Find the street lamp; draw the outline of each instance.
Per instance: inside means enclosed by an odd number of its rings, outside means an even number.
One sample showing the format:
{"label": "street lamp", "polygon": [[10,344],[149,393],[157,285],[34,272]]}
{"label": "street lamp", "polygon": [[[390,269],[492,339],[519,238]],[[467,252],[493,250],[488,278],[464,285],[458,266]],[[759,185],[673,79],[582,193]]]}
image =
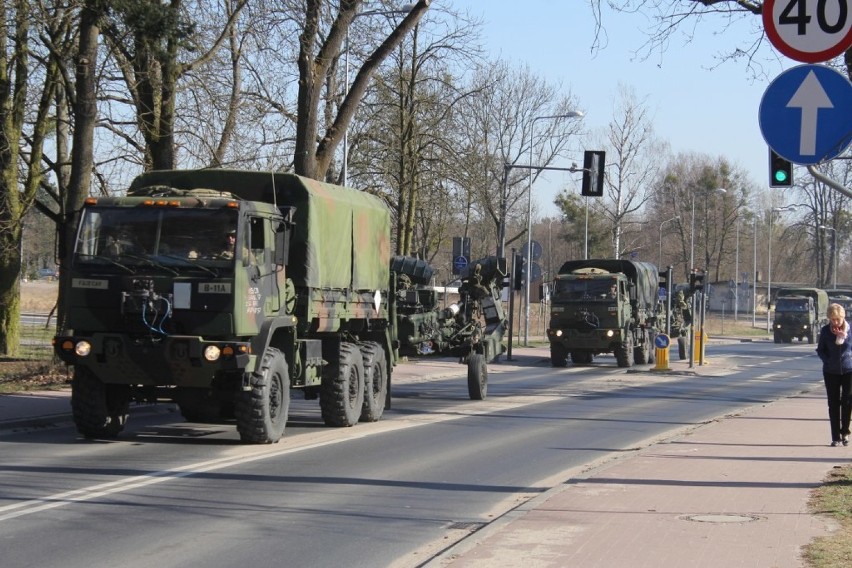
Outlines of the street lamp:
{"label": "street lamp", "polygon": [[533,137],[535,121],[548,119],[555,120],[567,118],[580,118],[584,116],[584,113],[577,111],[570,111],[564,114],[543,116],[534,117],[530,124],[530,156],[528,188],[527,236],[528,235],[526,251],[527,267],[525,278],[525,323],[524,346],[528,346],[529,324],[530,307],[529,302],[530,294],[529,290],[532,265],[531,212],[531,197],[533,174]]}
{"label": "street lamp", "polygon": [[[390,10],[370,10],[357,13],[352,17],[352,22],[359,17],[363,16],[378,15],[408,14],[417,5],[413,3],[408,3],[398,9]],[[343,186],[348,186],[348,123],[343,134],[343,153],[342,170]],[[349,28],[347,27],[345,38],[344,56],[345,64],[345,82],[344,99],[348,96],[349,88]]]}
{"label": "street lamp", "polygon": [[[695,193],[693,190],[691,198],[691,233],[690,256],[690,261],[689,272],[694,268],[694,248],[695,226]],[[723,194],[727,193],[726,189],[722,188],[717,188],[712,191],[718,194]]]}
{"label": "street lamp", "polygon": [[767,333],[769,333],[771,321],[770,315],[771,309],[771,255],[772,233],[772,229],[773,213],[793,210],[798,206],[794,205],[789,205],[787,206],[771,208],[768,223],[769,230],[768,249],[767,291]]}
{"label": "street lamp", "polygon": [[833,241],[832,245],[834,250],[835,255],[834,270],[833,287],[836,291],[837,287],[837,280],[838,264],[839,260],[837,248],[837,232],[835,228],[829,227],[825,225],[820,225],[819,228],[825,231],[833,231]]}
{"label": "street lamp", "polygon": [[677,215],[660,223],[659,231],[660,235],[659,244],[659,261],[658,268],[662,268],[662,230],[664,225],[672,221],[680,219],[680,215]]}

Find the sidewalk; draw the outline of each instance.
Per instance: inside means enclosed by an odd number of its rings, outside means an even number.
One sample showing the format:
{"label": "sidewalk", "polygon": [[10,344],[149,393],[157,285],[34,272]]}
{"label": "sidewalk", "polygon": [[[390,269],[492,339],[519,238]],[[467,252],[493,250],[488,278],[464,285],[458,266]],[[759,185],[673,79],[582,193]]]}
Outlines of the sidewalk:
{"label": "sidewalk", "polygon": [[828,447],[827,411],[821,387],[801,395],[750,409],[711,423],[588,471],[576,473],[565,483],[528,502],[476,532],[425,565],[430,568],[553,567],[609,568],[615,566],[637,568],[802,567],[800,548],[816,537],[828,535],[833,529],[830,520],[811,515],[806,507],[811,491],[820,485],[832,468],[850,463],[852,447]]}
{"label": "sidewalk", "polygon": [[[428,568],[557,567],[694,568],[713,567],[784,568],[801,567],[800,548],[818,536],[831,534],[831,521],[809,514],[807,504],[811,490],[818,487],[832,468],[850,463],[852,447],[828,447],[827,415],[823,390],[816,387],[808,393],[742,411],[616,459],[602,462],[590,470],[576,470],[569,480],[500,517],[425,564]],[[0,396],[0,431],[70,421],[70,389],[36,392]],[[467,368],[454,360],[426,358],[400,364],[394,371],[394,381],[402,383],[456,376],[464,380]],[[501,358],[500,367],[549,366],[548,348],[515,348],[511,362]],[[671,361],[673,373],[713,374],[723,370],[724,361],[713,358],[711,365],[687,368],[685,361]]]}

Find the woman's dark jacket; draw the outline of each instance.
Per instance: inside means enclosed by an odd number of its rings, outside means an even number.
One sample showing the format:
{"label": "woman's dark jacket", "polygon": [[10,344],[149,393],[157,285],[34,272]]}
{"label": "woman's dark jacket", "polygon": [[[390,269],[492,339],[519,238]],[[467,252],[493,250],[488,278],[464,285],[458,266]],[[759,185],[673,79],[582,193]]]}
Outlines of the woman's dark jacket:
{"label": "woman's dark jacket", "polygon": [[823,363],[823,372],[834,374],[842,374],[852,372],[852,329],[850,329],[843,344],[837,345],[835,341],[837,336],[831,332],[830,324],[822,327],[820,333],[816,351]]}

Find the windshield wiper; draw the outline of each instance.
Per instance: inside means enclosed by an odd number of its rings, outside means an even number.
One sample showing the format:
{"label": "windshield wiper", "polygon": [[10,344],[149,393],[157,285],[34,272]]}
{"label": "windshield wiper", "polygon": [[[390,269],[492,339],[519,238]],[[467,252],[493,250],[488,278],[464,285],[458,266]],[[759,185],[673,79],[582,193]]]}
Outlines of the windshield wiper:
{"label": "windshield wiper", "polygon": [[129,267],[119,262],[108,256],[97,254],[77,253],[77,257],[84,257],[96,259],[103,260],[116,266],[126,271],[131,274],[135,274],[137,272]]}
{"label": "windshield wiper", "polygon": [[213,276],[218,278],[218,272],[212,269],[182,257],[173,255],[163,254],[162,253],[162,257],[175,260],[180,261],[186,265],[195,268],[201,269],[207,272]]}
{"label": "windshield wiper", "polygon": [[169,267],[158,262],[149,256],[145,256],[125,253],[121,255],[135,260],[137,260],[145,262],[149,265],[169,272],[176,276],[179,275],[179,272],[170,267]]}

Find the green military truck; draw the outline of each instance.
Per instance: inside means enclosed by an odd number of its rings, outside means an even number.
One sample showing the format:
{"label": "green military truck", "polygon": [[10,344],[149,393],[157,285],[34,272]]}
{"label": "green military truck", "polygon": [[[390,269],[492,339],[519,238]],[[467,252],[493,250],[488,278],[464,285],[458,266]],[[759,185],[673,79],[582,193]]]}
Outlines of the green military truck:
{"label": "green military truck", "polygon": [[821,327],[827,323],[826,313],[829,301],[827,293],[823,289],[805,287],[803,288],[782,288],[777,291],[773,327],[774,343],[791,343],[793,339],[797,338],[801,341],[807,339],[808,343],[815,343]]}
{"label": "green military truck", "polygon": [[829,303],[836,303],[842,306],[845,311],[847,321],[852,321],[852,289],[846,288],[830,289],[826,291],[829,298]]}
{"label": "green military truck", "polygon": [[114,437],[125,427],[130,402],[174,401],[189,421],[214,422],[233,419],[243,443],[273,443],[283,437],[293,388],[309,399],[318,399],[323,421],[330,426],[352,426],[358,422],[379,420],[390,401],[391,371],[396,362],[390,265],[390,216],[387,207],[375,196],[290,174],[207,169],[150,172],[135,178],[125,197],[90,197],[79,214],[76,242],[66,256],[65,323],[55,338],[55,351],[64,362],[73,366],[72,411],[78,431],[86,437]]}
{"label": "green military truck", "polygon": [[654,362],[654,340],[657,334],[663,331],[659,326],[665,324],[658,295],[659,272],[654,264],[614,259],[569,260],[561,266],[555,278],[549,326],[547,330],[552,367],[565,367],[569,355],[573,363],[592,363],[596,354],[614,353],[618,367],[631,367],[634,363],[645,364]]}

